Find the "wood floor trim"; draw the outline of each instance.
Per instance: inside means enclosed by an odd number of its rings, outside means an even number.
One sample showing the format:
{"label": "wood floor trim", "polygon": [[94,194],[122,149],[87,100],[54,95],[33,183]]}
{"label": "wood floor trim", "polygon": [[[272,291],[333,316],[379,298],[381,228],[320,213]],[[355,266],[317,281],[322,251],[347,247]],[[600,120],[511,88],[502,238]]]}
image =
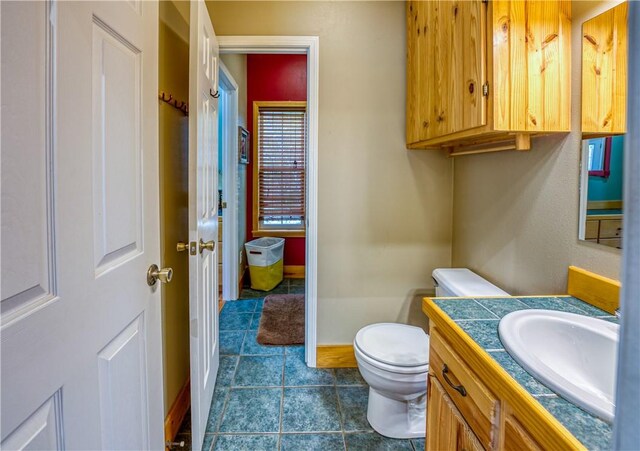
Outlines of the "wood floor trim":
{"label": "wood floor trim", "polygon": [[305,265],[284,265],[284,277],[288,278],[305,279]]}
{"label": "wood floor trim", "polygon": [[189,411],[191,398],[190,389],[190,378],[187,379],[184,385],[181,389],[168,412],[168,413],[165,419],[164,427],[165,441],[170,442],[174,441],[177,434],[187,412]]}
{"label": "wood floor trim", "polygon": [[357,368],[357,363],[354,352],[353,345],[349,344],[347,345],[318,345],[316,352],[316,364],[318,368]]}

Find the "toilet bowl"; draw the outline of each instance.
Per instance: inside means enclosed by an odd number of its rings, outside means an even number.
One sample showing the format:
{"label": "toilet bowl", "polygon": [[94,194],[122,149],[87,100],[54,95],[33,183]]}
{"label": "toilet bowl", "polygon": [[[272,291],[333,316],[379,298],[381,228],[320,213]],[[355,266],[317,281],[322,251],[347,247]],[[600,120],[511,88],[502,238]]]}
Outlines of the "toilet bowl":
{"label": "toilet bowl", "polygon": [[[367,415],[368,421],[375,431],[387,437],[400,439],[424,437],[426,432],[426,404],[427,376],[429,368],[429,337],[421,328],[397,323],[379,323],[366,326],[357,333],[354,342],[354,351],[358,366],[363,378],[370,385]],[[433,271],[432,275],[436,285],[436,296],[504,296],[509,294],[466,268],[440,268]]]}
{"label": "toilet bowl", "polygon": [[379,323],[364,327],[358,332],[354,341],[354,350],[359,369],[363,377],[370,387],[367,414],[367,418],[374,430],[385,436],[393,438],[409,438],[424,437],[426,428],[426,388],[428,368],[429,337],[421,328],[395,323]]}

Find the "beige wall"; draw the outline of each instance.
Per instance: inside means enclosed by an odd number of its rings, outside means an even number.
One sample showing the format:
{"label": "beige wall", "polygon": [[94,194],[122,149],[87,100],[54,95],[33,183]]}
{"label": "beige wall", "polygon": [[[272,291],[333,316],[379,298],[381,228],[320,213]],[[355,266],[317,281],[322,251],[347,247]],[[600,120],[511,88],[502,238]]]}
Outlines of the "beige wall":
{"label": "beige wall", "polygon": [[424,325],[425,318],[419,311],[419,293],[430,292],[432,285],[430,274],[435,267],[451,265],[451,162],[443,154],[434,152],[409,152],[405,150],[405,23],[404,2],[222,2],[207,2],[217,35],[317,35],[320,40],[318,277],[318,339],[321,344],[351,342],[360,326],[377,321],[407,321]]}
{"label": "beige wall", "polygon": [[[160,153],[161,230],[162,266],[174,268],[174,276],[171,284],[162,285],[164,395],[165,417],[189,375],[188,262],[186,253],[177,253],[175,249],[177,241],[185,241],[188,237],[188,118],[176,109],[161,102],[159,107]],[[171,94],[180,101],[187,101],[189,92],[189,69],[188,24],[184,22],[184,15],[179,13],[173,2],[161,2],[160,10],[159,47],[159,89]]]}
{"label": "beige wall", "polygon": [[578,241],[579,180],[580,145],[581,23],[619,2],[573,2],[572,52],[572,132],[567,135],[536,139],[529,153],[508,152],[456,158],[454,173],[453,265],[468,267],[489,279],[512,294],[565,293],[567,265],[575,265],[618,280],[620,268],[620,251]]}

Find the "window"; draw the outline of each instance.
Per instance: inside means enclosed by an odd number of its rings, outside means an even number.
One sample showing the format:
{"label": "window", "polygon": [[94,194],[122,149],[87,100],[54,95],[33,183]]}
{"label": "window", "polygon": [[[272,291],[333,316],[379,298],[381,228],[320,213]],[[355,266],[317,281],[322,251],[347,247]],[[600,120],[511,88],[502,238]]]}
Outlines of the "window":
{"label": "window", "polygon": [[306,127],[306,102],[254,102],[254,130],[256,130],[254,143],[253,214],[253,235],[258,236],[273,234],[281,236],[304,236],[305,224]]}

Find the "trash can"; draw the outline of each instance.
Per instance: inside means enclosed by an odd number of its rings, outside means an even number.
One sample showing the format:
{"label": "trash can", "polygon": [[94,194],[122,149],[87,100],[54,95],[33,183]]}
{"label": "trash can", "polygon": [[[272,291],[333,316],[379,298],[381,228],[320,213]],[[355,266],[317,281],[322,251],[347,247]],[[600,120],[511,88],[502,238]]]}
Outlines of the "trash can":
{"label": "trash can", "polygon": [[276,287],[283,279],[283,262],[284,238],[264,237],[245,243],[250,273],[251,288],[256,290],[269,291]]}

